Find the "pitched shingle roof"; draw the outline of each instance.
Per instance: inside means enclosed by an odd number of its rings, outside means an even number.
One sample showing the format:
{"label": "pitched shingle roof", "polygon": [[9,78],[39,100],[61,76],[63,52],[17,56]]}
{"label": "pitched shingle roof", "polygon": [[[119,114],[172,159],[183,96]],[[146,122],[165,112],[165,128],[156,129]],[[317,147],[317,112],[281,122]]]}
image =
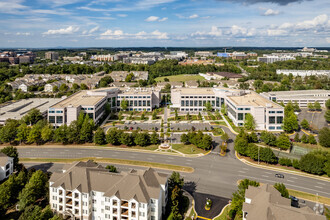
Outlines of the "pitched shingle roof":
{"label": "pitched shingle roof", "polygon": [[167,174],[157,173],[154,169],[150,168],[144,171],[140,170],[132,170],[129,172],[113,173],[91,161],[79,162],[74,163],[69,166],[64,167],[65,173],[54,173],[49,182],[53,182],[52,187],[57,187],[61,186],[67,190],[72,190],[77,189],[84,193],[88,193],[92,190],[95,191],[104,192],[104,196],[110,197],[115,195],[121,199],[128,200],[135,198],[137,201],[147,203],[152,198],[159,198],[160,185],[165,185],[167,178]]}

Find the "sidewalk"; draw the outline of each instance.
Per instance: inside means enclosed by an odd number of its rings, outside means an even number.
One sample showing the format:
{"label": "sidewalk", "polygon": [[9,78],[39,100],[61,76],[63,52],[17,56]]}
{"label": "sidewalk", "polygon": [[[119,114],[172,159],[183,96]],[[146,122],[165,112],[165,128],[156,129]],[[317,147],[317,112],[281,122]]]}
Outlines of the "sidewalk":
{"label": "sidewalk", "polygon": [[235,131],[234,130],[231,126],[230,124],[221,112],[220,113],[223,119],[232,133],[237,135],[238,133]]}

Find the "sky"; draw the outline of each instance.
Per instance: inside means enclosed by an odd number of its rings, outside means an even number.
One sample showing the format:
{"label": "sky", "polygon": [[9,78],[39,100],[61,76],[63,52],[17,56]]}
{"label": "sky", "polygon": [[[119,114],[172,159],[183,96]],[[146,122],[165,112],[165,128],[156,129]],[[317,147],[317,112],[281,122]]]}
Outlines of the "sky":
{"label": "sky", "polygon": [[321,47],[330,47],[330,0],[324,0],[0,0],[0,47],[38,48],[49,47],[183,47],[209,47],[242,46],[265,47],[302,47],[306,46]]}

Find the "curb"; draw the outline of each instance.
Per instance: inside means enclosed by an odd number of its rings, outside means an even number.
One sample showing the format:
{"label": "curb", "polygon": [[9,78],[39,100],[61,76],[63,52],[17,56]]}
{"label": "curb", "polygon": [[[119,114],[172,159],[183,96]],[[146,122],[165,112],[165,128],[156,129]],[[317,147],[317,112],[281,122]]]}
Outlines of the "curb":
{"label": "curb", "polygon": [[215,216],[212,220],[213,220],[217,218],[222,215],[226,207],[230,205],[231,204],[226,204],[228,205],[224,206],[219,215]]}
{"label": "curb", "polygon": [[288,173],[293,175],[304,176],[302,177],[312,178],[318,180],[327,181],[325,182],[330,182],[330,178],[325,178],[320,176],[316,176],[309,174],[302,173],[295,171],[286,170],[281,168],[271,167],[269,167],[262,165],[255,164],[244,159],[241,159],[238,155],[236,151],[235,153],[236,157],[242,162],[246,164],[247,165],[259,168],[264,169],[275,171],[279,171],[284,173]]}

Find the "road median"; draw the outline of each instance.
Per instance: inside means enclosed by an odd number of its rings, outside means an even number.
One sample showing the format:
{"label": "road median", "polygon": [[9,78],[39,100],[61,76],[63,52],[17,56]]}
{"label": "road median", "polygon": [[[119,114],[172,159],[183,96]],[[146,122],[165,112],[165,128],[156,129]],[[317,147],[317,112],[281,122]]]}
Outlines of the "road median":
{"label": "road median", "polygon": [[77,161],[83,161],[92,160],[96,162],[105,163],[118,164],[135,166],[146,167],[150,167],[160,169],[177,171],[182,172],[191,173],[195,170],[191,167],[182,166],[169,164],[150,162],[131,160],[122,159],[110,158],[104,158],[88,157],[84,157],[82,158],[72,158],[68,159],[52,158],[20,158],[20,162],[27,162],[58,163],[71,163]]}

